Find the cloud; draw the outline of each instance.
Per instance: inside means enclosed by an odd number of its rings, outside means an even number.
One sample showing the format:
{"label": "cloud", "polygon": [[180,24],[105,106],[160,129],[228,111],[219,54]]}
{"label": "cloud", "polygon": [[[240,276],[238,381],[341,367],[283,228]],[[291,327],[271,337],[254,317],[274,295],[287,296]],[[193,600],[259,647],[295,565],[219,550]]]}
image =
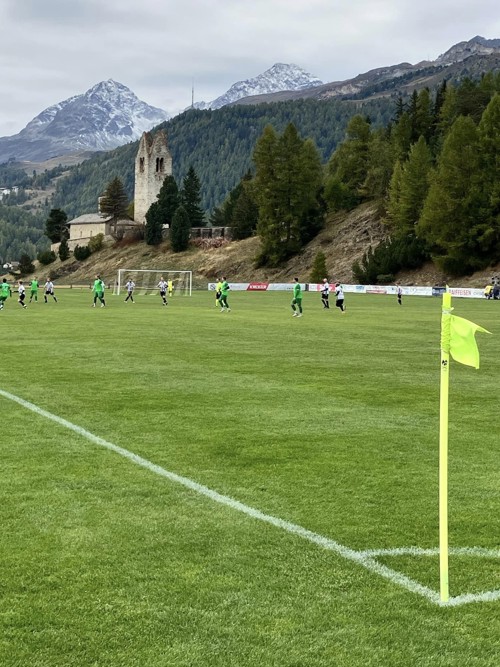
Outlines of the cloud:
{"label": "cloud", "polygon": [[191,82],[194,77],[196,99],[211,100],[226,91],[235,81],[256,76],[276,62],[294,62],[326,81],[347,79],[367,70],[404,61],[415,63],[424,59],[434,59],[454,44],[478,34],[491,38],[500,37],[500,20],[496,0],[455,0],[421,0],[418,4],[411,0],[311,0],[253,0],[250,4],[237,0],[185,0],[181,3],[146,0],[139,2],[128,0],[4,0],[0,44],[0,136],[18,131],[46,107],[86,90],[99,81],[109,78],[122,82],[148,103],[174,113],[188,105],[191,98]]}

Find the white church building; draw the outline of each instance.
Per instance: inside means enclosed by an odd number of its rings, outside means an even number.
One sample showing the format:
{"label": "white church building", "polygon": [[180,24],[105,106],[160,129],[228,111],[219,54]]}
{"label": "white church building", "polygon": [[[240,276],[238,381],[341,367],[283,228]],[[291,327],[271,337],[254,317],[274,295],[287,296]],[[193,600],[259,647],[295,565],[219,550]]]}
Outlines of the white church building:
{"label": "white church building", "polygon": [[[135,162],[134,221],[128,220],[120,220],[117,224],[118,228],[122,227],[124,234],[144,225],[146,221],[146,214],[151,204],[156,201],[165,177],[172,174],[172,157],[168,148],[166,133],[161,129],[154,137],[150,132],[144,132],[140,140],[139,147]],[[68,223],[70,232],[68,244],[72,251],[77,245],[86,246],[92,238],[101,233],[105,239],[111,239],[112,218],[97,212],[79,216]]]}

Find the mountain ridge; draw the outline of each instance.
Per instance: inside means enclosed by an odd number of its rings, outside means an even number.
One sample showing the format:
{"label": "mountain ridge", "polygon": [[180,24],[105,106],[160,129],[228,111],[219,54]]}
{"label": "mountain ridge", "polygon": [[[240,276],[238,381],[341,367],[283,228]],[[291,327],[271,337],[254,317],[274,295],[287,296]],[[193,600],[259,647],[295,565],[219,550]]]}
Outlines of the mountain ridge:
{"label": "mountain ridge", "polygon": [[321,80],[295,64],[275,63],[272,67],[255,77],[234,83],[226,92],[209,103],[203,102],[195,103],[193,108],[202,109],[217,109],[249,96],[291,90],[301,90],[324,84]]}
{"label": "mountain ridge", "polygon": [[142,101],[126,86],[111,79],[97,83],[84,93],[55,104],[45,109],[27,124],[25,128],[15,135],[0,138],[0,163],[12,160],[44,160],[70,152],[111,150],[128,142],[138,139],[144,131],[151,129],[168,118],[168,114],[162,110],[151,106]]}

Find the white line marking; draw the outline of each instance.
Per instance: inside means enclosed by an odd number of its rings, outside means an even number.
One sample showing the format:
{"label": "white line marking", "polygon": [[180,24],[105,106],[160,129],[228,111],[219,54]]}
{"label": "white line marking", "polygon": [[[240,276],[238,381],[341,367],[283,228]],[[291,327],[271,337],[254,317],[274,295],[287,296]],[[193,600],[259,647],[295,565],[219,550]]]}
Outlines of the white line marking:
{"label": "white line marking", "polygon": [[[439,556],[439,548],[422,548],[413,546],[411,547],[401,547],[382,549],[372,549],[359,551],[358,553],[364,556],[377,558],[383,556]],[[496,549],[489,549],[481,547],[450,547],[449,554],[456,556],[468,556],[484,558],[496,558],[500,559],[500,550]]]}
{"label": "white line marking", "polygon": [[298,525],[267,514],[213,490],[190,479],[167,470],[128,450],[111,443],[92,433],[11,393],[0,389],[0,396],[12,401],[31,411],[52,421],[68,429],[102,447],[114,452],[140,466],[210,499],[253,518],[272,525],[292,534],[307,540],[335,553],[344,558],[360,565],[369,571],[373,572],[411,592],[419,594],[438,606],[457,606],[474,602],[493,601],[500,599],[500,590],[459,596],[452,598],[446,603],[441,602],[437,592],[378,562],[372,557],[380,552],[355,551],[331,539],[311,531]]}

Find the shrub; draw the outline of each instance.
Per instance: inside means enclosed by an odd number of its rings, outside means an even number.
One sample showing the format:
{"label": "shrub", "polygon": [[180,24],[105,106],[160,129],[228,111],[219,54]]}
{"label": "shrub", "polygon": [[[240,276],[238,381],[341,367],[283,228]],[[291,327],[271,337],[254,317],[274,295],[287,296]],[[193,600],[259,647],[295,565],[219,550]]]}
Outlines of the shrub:
{"label": "shrub", "polygon": [[58,254],[61,261],[63,261],[67,260],[70,256],[70,252],[67,240],[66,238],[63,238],[60,243],[59,248]]}
{"label": "shrub", "polygon": [[327,276],[326,259],[324,252],[319,251],[316,255],[314,260],[310,277],[310,282],[318,284],[322,282]]}
{"label": "shrub", "polygon": [[376,284],[393,284],[395,281],[395,276],[392,274],[378,274],[377,277]]}
{"label": "shrub", "polygon": [[48,265],[55,261],[56,259],[56,255],[54,251],[50,250],[45,250],[47,251],[43,251],[38,254],[37,259],[42,265]]}
{"label": "shrub", "polygon": [[103,247],[104,235],[101,233],[90,239],[88,246],[90,250],[91,254],[98,251]]}
{"label": "shrub", "polygon": [[82,261],[86,259],[91,255],[91,251],[88,245],[86,246],[79,246],[77,245],[74,250],[74,256],[78,261]]}

